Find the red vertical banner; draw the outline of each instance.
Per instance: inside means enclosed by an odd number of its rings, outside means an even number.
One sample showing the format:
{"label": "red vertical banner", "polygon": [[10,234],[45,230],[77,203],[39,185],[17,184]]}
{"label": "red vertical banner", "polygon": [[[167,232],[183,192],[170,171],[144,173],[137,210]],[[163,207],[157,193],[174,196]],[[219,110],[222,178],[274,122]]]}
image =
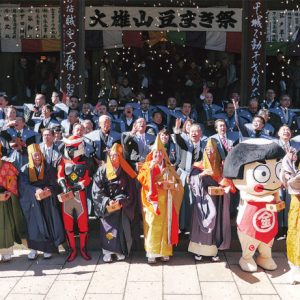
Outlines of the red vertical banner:
{"label": "red vertical banner", "polygon": [[62,25],[61,36],[62,48],[61,55],[61,90],[64,94],[68,96],[75,95],[79,96],[79,82],[80,76],[79,63],[79,46],[80,42],[79,37],[79,25],[80,21],[79,14],[79,0],[61,0],[61,27]]}
{"label": "red vertical banner", "polygon": [[262,99],[265,93],[265,78],[266,59],[265,55],[266,43],[266,23],[267,17],[265,3],[267,1],[261,0],[243,0],[243,17],[242,40],[242,82],[241,80],[242,92],[241,97],[243,106],[244,104],[245,106],[250,98],[255,97]]}

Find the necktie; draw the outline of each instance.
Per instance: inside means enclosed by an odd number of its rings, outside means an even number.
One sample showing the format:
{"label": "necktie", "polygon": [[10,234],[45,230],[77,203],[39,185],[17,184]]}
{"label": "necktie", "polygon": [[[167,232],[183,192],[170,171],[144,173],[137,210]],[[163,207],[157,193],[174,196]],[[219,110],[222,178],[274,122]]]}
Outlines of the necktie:
{"label": "necktie", "polygon": [[209,104],[207,110],[208,120],[211,120],[212,118],[212,109],[210,105]]}
{"label": "necktie", "polygon": [[223,146],[227,152],[230,150],[228,145],[227,140],[225,137],[222,137],[221,140]]}
{"label": "necktie", "polygon": [[17,137],[20,138],[21,138],[22,134],[21,135],[21,131],[17,131]]}
{"label": "necktie", "polygon": [[146,112],[142,112],[143,116],[143,117],[146,121],[147,122],[148,122],[147,117],[147,116]]}
{"label": "necktie", "polygon": [[73,124],[70,124],[69,131],[69,135],[72,135],[73,128]]}
{"label": "necktie", "polygon": [[47,163],[49,163],[50,165],[51,161],[51,157],[50,148],[47,148],[46,151],[46,159]]}
{"label": "necktie", "polygon": [[284,108],[284,112],[285,122],[288,123],[288,112],[287,108]]}
{"label": "necktie", "polygon": [[284,148],[285,152],[289,152],[288,151],[290,147],[290,146],[288,142],[284,144]]}
{"label": "necktie", "polygon": [[194,145],[193,154],[193,161],[196,162],[197,160],[199,155],[198,154],[198,149],[197,145]]}

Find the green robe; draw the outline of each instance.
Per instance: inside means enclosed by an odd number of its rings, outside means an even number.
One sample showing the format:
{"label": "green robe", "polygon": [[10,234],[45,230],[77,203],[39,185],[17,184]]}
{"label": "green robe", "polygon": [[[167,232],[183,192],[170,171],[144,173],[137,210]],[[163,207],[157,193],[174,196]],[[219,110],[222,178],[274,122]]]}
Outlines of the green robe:
{"label": "green robe", "polygon": [[21,244],[21,239],[26,237],[26,228],[21,208],[19,203],[19,199],[15,195],[11,194],[11,198],[4,202],[0,202],[0,249],[7,248],[13,246],[15,242]]}

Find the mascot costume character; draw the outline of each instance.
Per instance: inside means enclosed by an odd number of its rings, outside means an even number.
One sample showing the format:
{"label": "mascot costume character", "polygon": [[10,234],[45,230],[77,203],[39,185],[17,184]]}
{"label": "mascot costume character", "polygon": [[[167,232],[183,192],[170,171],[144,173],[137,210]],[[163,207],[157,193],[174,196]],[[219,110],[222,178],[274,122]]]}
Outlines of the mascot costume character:
{"label": "mascot costume character", "polygon": [[[238,208],[237,223],[237,230],[242,249],[242,256],[239,261],[241,269],[248,272],[253,272],[257,271],[257,265],[266,270],[274,270],[278,267],[272,258],[271,248],[278,229],[278,223],[277,212],[282,203],[279,197],[279,191],[281,184],[279,177],[281,168],[281,160],[285,155],[284,151],[278,144],[266,139],[250,139],[237,145],[229,153],[225,160],[223,176],[232,180],[236,188],[240,190],[240,203]],[[259,253],[255,261],[253,257],[257,249]]]}
{"label": "mascot costume character", "polygon": [[92,167],[88,158],[83,154],[85,153],[84,149],[83,138],[75,136],[73,136],[63,140],[65,144],[64,155],[58,167],[58,182],[61,187],[64,194],[65,194],[71,191],[74,193],[74,198],[62,203],[62,210],[63,220],[67,238],[71,252],[67,260],[70,262],[74,260],[77,255],[74,232],[74,218],[73,213],[76,213],[79,232],[80,248],[80,254],[85,260],[89,260],[90,257],[86,250],[88,234],[88,217],[86,193],[86,187],[88,187],[91,182],[89,171]]}

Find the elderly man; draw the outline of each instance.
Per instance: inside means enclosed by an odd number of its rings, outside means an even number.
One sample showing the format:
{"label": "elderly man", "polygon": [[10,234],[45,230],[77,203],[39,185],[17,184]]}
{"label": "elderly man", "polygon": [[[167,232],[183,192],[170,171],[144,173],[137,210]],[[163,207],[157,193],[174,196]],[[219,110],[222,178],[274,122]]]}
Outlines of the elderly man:
{"label": "elderly man", "polygon": [[221,119],[219,119],[215,121],[215,128],[217,132],[218,133],[214,135],[210,138],[213,138],[216,142],[219,154],[220,154],[222,161],[224,161],[228,153],[238,141],[238,135],[233,132],[228,132],[225,120]]}
{"label": "elderly man", "polygon": [[[118,144],[114,144],[110,151],[105,165],[101,166],[94,177],[92,192],[95,213],[100,219],[100,237],[103,250],[103,258],[104,262],[112,262],[112,255],[116,255],[118,261],[125,259],[125,255],[129,255],[132,243],[132,237],[131,222],[133,219],[136,200],[136,192],[134,179],[137,175],[125,160],[122,155],[122,146]],[[117,210],[110,210],[110,206],[117,206]]]}
{"label": "elderly man", "polygon": [[[278,214],[278,218],[279,232],[277,236],[278,239],[283,239],[286,237],[288,225],[288,213],[290,208],[291,198],[290,194],[289,194],[284,186],[280,190],[280,197],[284,202],[285,200],[285,209]],[[282,125],[284,126],[281,126],[278,132],[278,137],[280,137],[274,141],[286,152],[286,155],[295,149],[298,151],[300,148],[300,143],[291,139],[292,135],[291,129],[286,125]]]}
{"label": "elderly man", "polygon": [[[40,149],[39,145],[33,144],[28,147],[28,157],[29,163],[22,167],[19,180],[20,202],[27,225],[28,233],[28,239],[27,237],[28,247],[33,250],[28,254],[28,259],[32,260],[36,259],[38,254],[37,251],[42,251],[44,258],[50,258],[52,254],[58,252],[58,246],[63,242],[65,238],[60,214],[56,206],[56,197],[58,189],[56,178],[56,173],[53,167],[46,163]],[[39,194],[45,191],[52,192],[45,199],[38,201],[38,194]]]}
{"label": "elderly man", "polygon": [[93,152],[89,151],[88,156],[93,155],[99,165],[102,165],[106,160],[107,155],[107,151],[111,148],[114,143],[120,143],[120,135],[118,132],[111,130],[111,118],[106,115],[102,115],[99,119],[99,129],[93,131],[85,135],[85,141],[88,147],[93,150]]}
{"label": "elderly man", "polygon": [[180,155],[181,159],[178,167],[177,172],[181,180],[184,187],[184,193],[182,205],[180,215],[179,224],[180,230],[189,232],[191,224],[190,223],[192,215],[192,202],[191,192],[189,186],[189,178],[193,163],[201,160],[202,158],[203,151],[205,147],[205,141],[201,139],[203,135],[201,128],[199,124],[193,124],[191,125],[189,134],[187,139],[183,138],[180,132],[181,120],[177,118],[174,131],[175,135],[175,141],[178,145],[180,149]]}
{"label": "elderly man", "polygon": [[87,119],[88,120],[84,120],[82,123],[82,124],[84,128],[84,134],[87,134],[93,131],[94,129],[94,124],[91,120]]}
{"label": "elderly man", "polygon": [[151,150],[150,145],[154,142],[155,138],[154,136],[149,134],[145,133],[146,127],[146,121],[142,118],[138,118],[134,123],[132,130],[129,132],[122,133],[122,143],[124,150],[124,154],[126,159],[132,167],[133,169],[138,170],[139,166],[138,162],[139,163],[144,162],[147,155]]}

